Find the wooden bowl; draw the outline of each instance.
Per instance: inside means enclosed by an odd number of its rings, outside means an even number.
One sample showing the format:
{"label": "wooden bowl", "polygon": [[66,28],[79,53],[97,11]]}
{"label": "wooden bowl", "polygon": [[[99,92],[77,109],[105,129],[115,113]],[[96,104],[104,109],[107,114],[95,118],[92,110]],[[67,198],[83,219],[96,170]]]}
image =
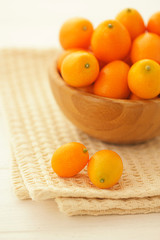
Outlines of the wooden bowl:
{"label": "wooden bowl", "polygon": [[76,88],[73,88],[66,84],[60,75],[57,70],[57,59],[54,59],[54,63],[49,70],[49,76],[51,88],[54,96],[61,110],[68,119],[75,125],[80,129],[89,135],[98,139],[108,142],[108,143],[125,144],[137,143],[146,141],[160,135],[160,99],[157,98],[152,100],[131,100],[113,99],[97,96],[93,94],[86,92]]}

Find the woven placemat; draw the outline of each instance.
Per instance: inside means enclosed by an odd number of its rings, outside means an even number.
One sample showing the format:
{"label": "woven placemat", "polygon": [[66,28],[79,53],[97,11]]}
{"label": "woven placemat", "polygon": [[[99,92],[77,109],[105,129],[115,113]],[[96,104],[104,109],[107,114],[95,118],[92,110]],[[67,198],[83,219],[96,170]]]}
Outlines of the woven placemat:
{"label": "woven placemat", "polygon": [[[46,199],[55,198],[61,211],[65,212],[69,215],[86,214],[96,215],[111,214],[116,214],[160,212],[160,137],[143,144],[128,146],[124,146],[110,145],[90,137],[76,128],[63,116],[53,98],[48,81],[48,68],[52,63],[55,70],[55,77],[58,77],[55,62],[59,53],[56,49],[40,50],[29,50],[7,49],[0,51],[0,92],[3,108],[4,116],[8,129],[13,154],[12,169],[12,181],[16,195],[21,199],[45,200]],[[112,188],[107,190],[99,189],[93,186],[89,180],[85,169],[73,178],[66,179],[60,178],[52,171],[50,160],[55,149],[63,144],[72,141],[82,142],[89,150],[90,155],[99,150],[106,149],[111,149],[119,153],[123,160],[124,166],[124,171],[119,183]]]}
{"label": "woven placemat", "polygon": [[[160,212],[160,197],[145,197],[147,198],[127,199],[106,199],[72,198],[56,198],[56,201],[61,212],[63,212],[68,215],[70,216],[79,215],[94,215],[121,214],[130,214]],[[25,186],[23,181],[15,158],[13,154],[12,163],[12,177],[13,187],[15,191],[18,198],[21,199],[30,199],[30,197],[28,191]]]}

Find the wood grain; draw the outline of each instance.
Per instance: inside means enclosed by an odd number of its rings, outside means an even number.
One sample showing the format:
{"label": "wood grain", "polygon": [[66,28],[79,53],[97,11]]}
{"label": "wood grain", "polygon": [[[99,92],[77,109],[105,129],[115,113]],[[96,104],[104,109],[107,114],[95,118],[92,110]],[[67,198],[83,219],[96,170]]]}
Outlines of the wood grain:
{"label": "wood grain", "polygon": [[111,99],[97,96],[91,93],[86,92],[80,89],[73,88],[67,85],[63,80],[60,75],[57,71],[56,62],[56,58],[54,61],[54,68],[53,63],[49,70],[49,76],[51,88],[54,96],[60,108],[66,117],[75,125],[80,129],[85,132],[91,136],[96,138],[110,143],[123,144],[127,144],[143,142],[153,138],[160,135],[160,99],[146,100],[133,100]]}

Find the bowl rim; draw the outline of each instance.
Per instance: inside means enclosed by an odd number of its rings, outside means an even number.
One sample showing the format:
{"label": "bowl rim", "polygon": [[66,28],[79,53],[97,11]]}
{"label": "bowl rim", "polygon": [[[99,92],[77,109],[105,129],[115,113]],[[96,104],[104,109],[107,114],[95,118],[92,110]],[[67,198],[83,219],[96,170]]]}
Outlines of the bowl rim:
{"label": "bowl rim", "polygon": [[[108,98],[106,97],[100,96],[87,92],[86,92],[79,88],[75,88],[67,84],[63,79],[57,68],[57,58],[56,56],[53,60],[52,64],[50,65],[48,74],[49,76],[50,83],[54,80],[58,86],[59,85],[60,87],[64,87],[66,88],[71,92],[80,94],[84,96],[86,96],[94,100],[99,101],[104,103],[105,101],[106,103],[110,102],[118,104],[118,103],[126,105],[145,105],[149,103],[153,103],[160,104],[160,98],[146,99],[139,100],[123,99]],[[58,54],[57,55],[58,57]]]}

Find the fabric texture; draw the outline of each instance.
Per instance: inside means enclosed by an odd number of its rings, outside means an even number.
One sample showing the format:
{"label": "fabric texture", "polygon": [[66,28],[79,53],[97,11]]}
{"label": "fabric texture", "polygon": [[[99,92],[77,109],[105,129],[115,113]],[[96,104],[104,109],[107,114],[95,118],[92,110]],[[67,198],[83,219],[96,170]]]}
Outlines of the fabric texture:
{"label": "fabric texture", "polygon": [[[55,77],[59,78],[56,68],[56,62],[59,51],[55,49],[40,50],[30,49],[5,49],[0,51],[0,94],[4,118],[7,127],[13,155],[12,160],[12,180],[14,191],[18,198],[23,199],[32,199],[36,201],[55,198],[59,208],[63,212],[69,215],[94,215],[117,214],[134,214],[141,213],[160,212],[160,137],[138,145],[122,146],[107,144],[91,137],[79,130],[63,116],[57,105],[51,92],[48,77],[48,70],[49,66],[53,66]],[[106,149],[111,149],[117,152],[122,158],[124,166],[123,174],[120,180],[115,186],[110,189],[98,189],[91,183],[87,175],[86,168],[74,177],[65,179],[57,176],[53,171],[51,167],[51,157],[54,151],[61,145],[73,141],[77,141],[83,143],[89,150],[90,156],[99,150]]]}

